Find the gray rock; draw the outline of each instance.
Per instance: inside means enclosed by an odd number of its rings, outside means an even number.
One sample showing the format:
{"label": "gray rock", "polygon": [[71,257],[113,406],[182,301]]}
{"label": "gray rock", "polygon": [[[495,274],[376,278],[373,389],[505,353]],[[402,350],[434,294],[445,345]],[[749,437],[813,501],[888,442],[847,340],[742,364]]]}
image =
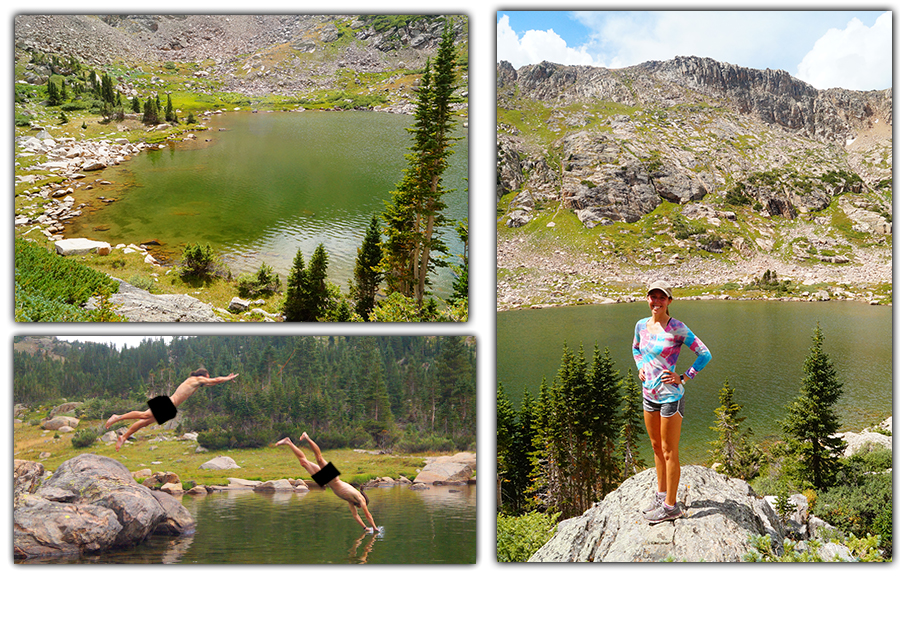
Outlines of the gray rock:
{"label": "gray rock", "polygon": [[867,430],[863,430],[861,433],[849,432],[839,433],[834,435],[841,438],[847,443],[847,447],[844,452],[843,456],[848,457],[854,454],[871,450],[873,447],[882,446],[890,450],[892,449],[892,436]]}
{"label": "gray rock", "polygon": [[64,427],[68,427],[73,428],[77,427],[80,422],[78,419],[70,416],[56,416],[42,422],[41,427],[45,430],[58,430]]}
{"label": "gray rock", "polygon": [[200,465],[199,469],[210,470],[238,469],[240,468],[233,459],[227,456],[218,456]]}
{"label": "gray rock", "polygon": [[[191,296],[179,294],[165,294],[155,295],[120,280],[118,292],[110,296],[110,301],[115,307],[115,312],[133,322],[222,322],[210,306]],[[92,298],[86,305],[88,309],[96,308],[96,304]]]}
{"label": "gray rock", "polygon": [[253,487],[253,490],[259,492],[293,491],[296,490],[294,486],[288,479],[281,479],[277,480],[272,480],[263,482]]}
{"label": "gray rock", "polygon": [[238,297],[235,297],[231,299],[228,307],[228,311],[235,313],[241,313],[249,310],[250,306],[250,301],[242,299]]}
{"label": "gray rock", "polygon": [[107,254],[111,248],[110,243],[90,240],[83,238],[72,238],[55,241],[55,247],[56,251],[59,255],[66,256],[81,255],[96,252],[104,251],[103,254]]}
{"label": "gray rock", "polygon": [[14,462],[14,501],[21,495],[35,492],[37,489],[45,472],[45,467],[40,463],[31,461],[15,459]]}
{"label": "gray rock", "polygon": [[643,518],[641,510],[648,502],[656,486],[656,470],[650,469],[629,478],[618,488],[582,515],[559,523],[556,533],[529,561],[536,562],[656,562],[669,558],[677,561],[738,562],[750,549],[749,536],[767,534],[773,537],[773,544],[780,547],[783,541],[783,530],[772,508],[743,481],[726,477],[702,466],[683,466],[678,499],[687,514],[684,518],[651,526]]}
{"label": "gray rock", "polygon": [[414,483],[428,484],[441,483],[464,483],[469,481],[474,474],[476,467],[475,454],[463,452],[451,456],[437,457],[428,461],[424,468],[416,476]]}
{"label": "gray rock", "polygon": [[141,542],[160,528],[167,531],[190,528],[193,520],[188,512],[169,503],[164,508],[160,502],[167,499],[136,483],[127,468],[116,460],[91,454],[83,454],[63,462],[52,475],[42,483],[35,493],[24,494],[14,508],[14,552],[19,557],[44,557],[64,554],[98,552],[117,546],[127,546]]}

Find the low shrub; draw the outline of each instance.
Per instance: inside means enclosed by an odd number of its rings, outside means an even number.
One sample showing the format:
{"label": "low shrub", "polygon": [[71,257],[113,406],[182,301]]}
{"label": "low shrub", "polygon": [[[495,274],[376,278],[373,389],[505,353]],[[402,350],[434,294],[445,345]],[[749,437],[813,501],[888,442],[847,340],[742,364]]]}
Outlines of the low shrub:
{"label": "low shrub", "polygon": [[276,274],[271,266],[263,263],[255,274],[243,274],[239,276],[236,283],[240,297],[245,298],[252,298],[271,295],[280,291],[281,287],[280,277]]}
{"label": "low shrub", "polygon": [[95,429],[89,429],[80,429],[75,432],[72,437],[72,447],[80,449],[91,446],[96,440],[99,435]]}
{"label": "low shrub", "polygon": [[521,516],[507,516],[501,513],[497,518],[497,562],[525,562],[542,546],[552,537],[559,513],[549,514],[537,512],[532,512]]}

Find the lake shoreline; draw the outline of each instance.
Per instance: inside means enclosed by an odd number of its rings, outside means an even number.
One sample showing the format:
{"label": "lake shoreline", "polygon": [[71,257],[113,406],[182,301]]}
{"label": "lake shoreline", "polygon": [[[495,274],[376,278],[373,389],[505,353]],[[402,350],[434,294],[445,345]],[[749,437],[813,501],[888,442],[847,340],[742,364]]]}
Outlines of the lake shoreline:
{"label": "lake shoreline", "polygon": [[[774,297],[765,296],[761,297],[738,297],[724,294],[720,295],[674,297],[678,301],[740,301],[787,302],[822,302],[827,301],[852,302],[877,306],[892,307],[892,303],[883,303],[875,302],[862,298],[831,298],[824,300],[810,296],[804,297],[800,296]],[[600,302],[543,303],[521,306],[515,306],[497,307],[497,313],[520,311],[575,307],[580,306],[598,306],[642,302],[645,298],[629,295]]]}

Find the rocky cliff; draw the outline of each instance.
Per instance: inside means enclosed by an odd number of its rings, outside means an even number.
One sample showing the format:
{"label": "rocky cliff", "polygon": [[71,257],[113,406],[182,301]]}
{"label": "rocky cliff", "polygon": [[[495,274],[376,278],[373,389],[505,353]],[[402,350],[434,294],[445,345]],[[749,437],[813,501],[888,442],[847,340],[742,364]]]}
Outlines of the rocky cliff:
{"label": "rocky cliff", "polygon": [[[587,273],[593,262],[601,263],[608,271],[598,278],[631,280],[645,277],[646,269],[666,267],[715,284],[745,280],[770,268],[781,272],[800,266],[796,279],[836,280],[813,271],[821,263],[871,265],[872,259],[883,267],[874,272],[870,267],[852,275],[850,279],[889,282],[892,197],[892,89],[860,93],[841,89],[818,90],[780,70],[756,70],[691,56],[615,70],[544,63],[516,69],[502,61],[497,67],[497,200],[501,234],[498,237],[499,303],[518,304],[513,294],[545,286],[533,272],[564,266],[542,262],[550,256],[538,247],[537,230],[586,226],[593,242],[557,246],[570,270]],[[735,272],[730,280],[708,275],[709,259],[719,254]],[[524,281],[505,274],[506,269],[521,269]],[[547,231],[540,231],[540,246],[547,248]]]}
{"label": "rocky cliff", "polygon": [[[682,470],[678,500],[686,514],[683,518],[654,525],[649,525],[640,512],[656,489],[655,470],[649,469],[632,477],[581,516],[560,522],[554,536],[531,557],[530,562],[657,562],[661,561],[712,562],[739,562],[752,551],[751,536],[769,536],[776,553],[782,550],[785,538],[799,530],[809,539],[828,524],[816,519],[808,520],[804,498],[798,494],[798,521],[787,523],[792,532],[788,533],[767,499],[756,494],[746,482],[724,476],[703,466],[684,466]],[[825,543],[816,550],[822,560],[853,560],[846,548],[835,543]]]}

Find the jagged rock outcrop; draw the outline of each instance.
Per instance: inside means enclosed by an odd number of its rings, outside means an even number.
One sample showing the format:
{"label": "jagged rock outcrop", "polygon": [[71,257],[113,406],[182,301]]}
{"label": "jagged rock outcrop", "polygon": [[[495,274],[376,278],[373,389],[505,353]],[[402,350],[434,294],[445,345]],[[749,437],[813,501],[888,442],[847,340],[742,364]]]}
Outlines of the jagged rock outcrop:
{"label": "jagged rock outcrop", "polygon": [[650,526],[640,513],[656,489],[656,470],[649,469],[626,480],[620,487],[582,515],[559,523],[556,533],[529,561],[536,562],[656,562],[668,559],[693,562],[737,562],[751,549],[750,535],[770,535],[774,546],[780,546],[784,537],[784,530],[774,511],[766,500],[755,493],[745,481],[726,477],[708,468],[699,466],[683,466],[678,498],[686,514],[685,518]]}
{"label": "jagged rock outcrop", "polygon": [[[48,479],[38,464],[21,461],[16,461],[14,479],[14,553],[17,558],[47,557],[98,552],[139,543],[155,533],[178,535],[192,533],[195,523],[189,512],[176,500],[167,494],[151,490],[137,483],[124,465],[111,458],[90,454],[82,454],[62,463]],[[35,479],[39,473],[43,479],[39,482]]]}
{"label": "jagged rock outcrop", "polygon": [[[878,129],[892,125],[892,90],[858,92],[836,89],[820,91],[782,71],[748,69],[706,58],[680,57],[667,61],[646,63],[618,70],[583,66],[567,66],[544,62],[516,70],[505,60],[497,66],[498,106],[515,110],[527,98],[543,104],[550,115],[542,129],[559,135],[549,148],[532,142],[509,125],[498,126],[498,196],[528,187],[538,199],[553,200],[574,211],[601,208],[609,219],[632,222],[655,208],[663,200],[678,204],[694,203],[734,182],[779,168],[814,176],[829,170],[847,168],[849,146],[861,136],[881,135],[866,141],[866,165],[858,161],[852,169],[871,184],[891,176],[891,165],[883,165],[890,149],[890,130]],[[798,210],[819,210],[829,202],[823,187],[801,181],[795,189],[782,182],[749,186],[747,192],[773,216],[796,217]],[[551,174],[531,173],[526,182],[522,170],[540,170],[544,164]]]}
{"label": "jagged rock outcrop", "polygon": [[[642,285],[648,268],[677,285],[746,286],[766,271],[791,272],[794,284],[866,285],[891,282],[892,184],[892,90],[857,92],[838,89],[818,90],[782,71],[747,69],[707,58],[681,57],[614,70],[587,66],[566,66],[545,62],[516,69],[505,60],[497,64],[497,226],[498,308],[602,302],[608,297],[595,291],[598,285],[611,287],[622,301]],[[584,228],[597,230],[580,238],[538,232],[576,217]],[[846,296],[862,299],[872,295],[853,290]],[[842,212],[829,208],[836,196]]]}

